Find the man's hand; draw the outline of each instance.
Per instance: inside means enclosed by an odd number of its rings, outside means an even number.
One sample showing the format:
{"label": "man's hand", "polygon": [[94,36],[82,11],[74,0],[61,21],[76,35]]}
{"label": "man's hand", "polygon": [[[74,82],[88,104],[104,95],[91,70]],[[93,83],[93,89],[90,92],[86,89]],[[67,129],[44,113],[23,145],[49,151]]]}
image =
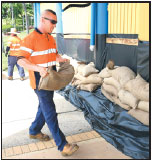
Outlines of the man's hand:
{"label": "man's hand", "polygon": [[42,77],[46,77],[48,75],[47,68],[39,66],[30,62],[28,59],[24,58],[19,58],[21,59],[18,59],[17,63],[22,67],[28,70],[39,72]]}
{"label": "man's hand", "polygon": [[59,62],[69,62],[70,64],[70,60],[65,58],[63,58],[58,54],[56,58],[56,61]]}
{"label": "man's hand", "polygon": [[43,77],[43,78],[47,76],[48,75],[47,68],[43,67],[39,67],[38,71],[39,71],[41,77]]}

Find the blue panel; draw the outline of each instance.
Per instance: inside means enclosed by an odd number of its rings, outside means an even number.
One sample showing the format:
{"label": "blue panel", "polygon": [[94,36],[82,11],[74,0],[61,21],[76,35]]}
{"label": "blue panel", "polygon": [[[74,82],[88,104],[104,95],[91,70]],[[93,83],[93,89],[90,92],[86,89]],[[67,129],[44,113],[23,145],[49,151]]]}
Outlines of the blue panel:
{"label": "blue panel", "polygon": [[40,3],[37,3],[37,25],[39,25],[40,17]]}
{"label": "blue panel", "polygon": [[91,3],[91,32],[90,45],[95,45],[95,33],[96,19],[96,3]]}
{"label": "blue panel", "polygon": [[107,6],[108,8],[108,3],[97,3],[97,23],[96,30],[96,34],[107,34],[108,32],[108,10]]}
{"label": "blue panel", "polygon": [[34,27],[38,27],[40,18],[40,3],[34,3]]}
{"label": "blue panel", "polygon": [[34,27],[37,27],[37,10],[36,3],[34,3]]}
{"label": "blue panel", "polygon": [[56,33],[63,33],[63,29],[62,18],[62,3],[58,3],[56,4],[56,8],[57,20],[58,22],[56,26]]}

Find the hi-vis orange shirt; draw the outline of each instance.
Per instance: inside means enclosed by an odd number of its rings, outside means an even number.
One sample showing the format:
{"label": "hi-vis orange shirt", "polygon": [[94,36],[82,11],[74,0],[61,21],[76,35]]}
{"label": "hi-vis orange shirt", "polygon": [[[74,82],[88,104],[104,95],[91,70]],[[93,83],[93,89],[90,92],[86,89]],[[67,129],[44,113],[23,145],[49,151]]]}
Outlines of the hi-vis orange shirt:
{"label": "hi-vis orange shirt", "polygon": [[21,39],[19,37],[15,36],[11,36],[8,41],[8,42],[7,46],[10,47],[10,54],[8,55],[14,56],[18,56],[18,54],[19,52]]}
{"label": "hi-vis orange shirt", "polygon": [[[37,29],[32,32],[26,37],[21,41],[21,45],[19,53],[19,56],[23,56],[27,59],[32,63],[42,67],[46,67],[56,65],[56,58],[57,54],[56,43],[53,37],[49,34],[44,34],[42,33]],[[34,71],[29,71],[29,75],[31,87],[34,89],[36,89],[36,82],[35,78]]]}

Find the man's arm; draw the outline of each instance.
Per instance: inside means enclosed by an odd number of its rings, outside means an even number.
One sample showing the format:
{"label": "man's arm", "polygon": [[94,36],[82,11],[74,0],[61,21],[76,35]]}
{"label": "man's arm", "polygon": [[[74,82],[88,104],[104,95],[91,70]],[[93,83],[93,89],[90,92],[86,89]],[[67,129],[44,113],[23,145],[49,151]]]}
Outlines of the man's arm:
{"label": "man's arm", "polygon": [[5,56],[7,57],[8,53],[10,49],[9,45],[8,47],[7,45],[6,50]]}
{"label": "man's arm", "polygon": [[28,60],[25,58],[20,58],[22,59],[18,59],[17,63],[22,67],[28,70],[30,70],[34,71],[39,72],[42,77],[44,77],[48,75],[47,68],[43,67],[41,67],[32,63]]}

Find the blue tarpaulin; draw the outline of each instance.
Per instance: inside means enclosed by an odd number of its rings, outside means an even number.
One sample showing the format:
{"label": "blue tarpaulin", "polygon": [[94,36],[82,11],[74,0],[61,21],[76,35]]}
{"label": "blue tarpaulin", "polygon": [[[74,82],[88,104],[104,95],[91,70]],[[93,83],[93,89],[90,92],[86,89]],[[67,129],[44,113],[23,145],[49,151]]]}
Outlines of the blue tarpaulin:
{"label": "blue tarpaulin", "polygon": [[86,119],[94,130],[99,133],[102,137],[116,148],[125,154],[135,159],[148,159],[150,158],[149,153],[149,127],[143,124],[128,114],[126,110],[108,100],[102,93],[100,88],[99,88],[94,92],[89,92],[81,90],[77,90],[74,86],[68,85],[63,89],[57,92],[61,95],[64,96],[66,100],[70,102],[76,107],[84,112],[85,119]]}

